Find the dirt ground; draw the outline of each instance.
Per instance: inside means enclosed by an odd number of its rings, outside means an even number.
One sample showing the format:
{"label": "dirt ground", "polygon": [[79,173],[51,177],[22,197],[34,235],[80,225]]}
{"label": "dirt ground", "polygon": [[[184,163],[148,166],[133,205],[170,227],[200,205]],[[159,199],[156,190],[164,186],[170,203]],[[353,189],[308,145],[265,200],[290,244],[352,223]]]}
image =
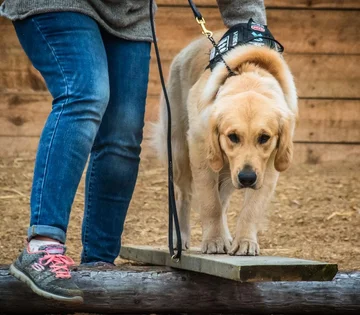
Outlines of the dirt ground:
{"label": "dirt ground", "polygon": [[[338,264],[340,270],[360,270],[360,183],[359,179],[360,163],[345,161],[341,163],[331,163],[316,165],[294,165],[280,176],[276,192],[268,212],[268,223],[266,229],[260,233],[259,242],[263,255],[277,255],[325,261]],[[167,245],[167,182],[166,171],[151,154],[148,149],[144,149],[137,185],[127,218],[123,238],[123,244]],[[25,154],[18,158],[0,158],[0,264],[9,264],[18,254],[24,243],[29,217],[29,199],[34,161],[34,155]],[[68,234],[68,254],[78,263],[81,244],[81,224],[84,202],[84,177],[78,190],[73,207]],[[241,204],[242,193],[238,190],[233,197],[228,215],[230,230],[234,232],[236,216]],[[192,211],[192,246],[200,246],[201,232],[198,212]],[[119,259],[117,263],[124,262]]]}

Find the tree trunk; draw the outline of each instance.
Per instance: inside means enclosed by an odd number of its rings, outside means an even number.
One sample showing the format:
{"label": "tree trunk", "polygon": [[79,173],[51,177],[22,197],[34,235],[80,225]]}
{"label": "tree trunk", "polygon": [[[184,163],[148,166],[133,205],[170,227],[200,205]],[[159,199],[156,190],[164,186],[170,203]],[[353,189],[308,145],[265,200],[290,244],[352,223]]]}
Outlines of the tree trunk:
{"label": "tree trunk", "polygon": [[80,312],[88,313],[212,313],[263,314],[285,313],[290,314],[310,313],[315,314],[360,314],[360,272],[338,273],[333,281],[258,282],[248,283],[242,283],[203,274],[172,269],[167,267],[141,266],[114,267],[113,269],[100,268],[79,268],[72,273],[76,282],[85,293],[85,304],[75,305],[55,302],[36,295],[22,283],[8,273],[8,266],[0,266],[0,314],[19,313],[23,314],[66,313]]}

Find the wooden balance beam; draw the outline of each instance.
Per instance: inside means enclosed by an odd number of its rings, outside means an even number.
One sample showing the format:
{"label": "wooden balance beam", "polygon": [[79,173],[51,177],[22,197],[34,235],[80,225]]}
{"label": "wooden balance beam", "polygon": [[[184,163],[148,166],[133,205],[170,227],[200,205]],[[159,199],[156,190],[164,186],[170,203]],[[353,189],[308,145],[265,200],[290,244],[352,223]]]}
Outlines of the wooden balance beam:
{"label": "wooden balance beam", "polygon": [[[198,253],[184,253],[180,263],[172,262],[166,250],[143,247],[127,247],[123,246],[121,256],[154,264],[176,264],[177,269],[166,266],[132,266],[125,265],[112,268],[99,267],[95,268],[79,267],[72,272],[75,281],[84,292],[84,304],[66,304],[46,299],[36,295],[21,282],[8,274],[8,266],[0,266],[0,314],[17,314],[96,313],[100,314],[115,313],[203,313],[270,314],[274,313],[291,314],[360,314],[360,272],[339,273],[332,279],[337,269],[336,265],[304,260],[281,259],[277,257],[231,257],[224,255],[202,255]],[[179,267],[199,271],[180,270]],[[213,273],[218,276],[206,274]]]}
{"label": "wooden balance beam", "polygon": [[203,273],[228,279],[242,282],[267,281],[329,281],[333,279],[338,270],[337,265],[324,262],[284,257],[270,256],[242,256],[216,255],[202,254],[199,249],[193,249],[182,253],[181,261],[177,262],[171,259],[167,248],[163,247],[141,246],[122,246],[120,256],[125,259],[147,264],[165,266]]}

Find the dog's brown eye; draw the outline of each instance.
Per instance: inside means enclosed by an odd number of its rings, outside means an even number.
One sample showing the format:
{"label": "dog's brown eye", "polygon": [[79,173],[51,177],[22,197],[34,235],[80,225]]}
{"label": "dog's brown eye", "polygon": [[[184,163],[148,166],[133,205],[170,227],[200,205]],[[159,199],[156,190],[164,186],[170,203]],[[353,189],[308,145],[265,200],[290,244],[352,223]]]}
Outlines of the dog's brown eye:
{"label": "dog's brown eye", "polygon": [[270,138],[270,136],[265,134],[263,134],[258,138],[258,142],[261,144],[263,144],[267,142]]}
{"label": "dog's brown eye", "polygon": [[229,133],[228,138],[234,143],[239,143],[240,141],[239,137],[234,133],[230,134]]}

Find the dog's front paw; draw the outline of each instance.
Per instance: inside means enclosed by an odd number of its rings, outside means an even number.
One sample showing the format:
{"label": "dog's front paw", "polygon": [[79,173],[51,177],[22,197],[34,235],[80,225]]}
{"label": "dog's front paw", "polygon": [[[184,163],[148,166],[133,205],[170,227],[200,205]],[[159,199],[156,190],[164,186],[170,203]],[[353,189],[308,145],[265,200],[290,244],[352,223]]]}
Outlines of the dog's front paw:
{"label": "dog's front paw", "polygon": [[260,254],[260,250],[259,246],[257,242],[253,240],[242,238],[237,239],[237,238],[233,241],[231,249],[229,253],[230,255],[245,256],[256,256]]}
{"label": "dog's front paw", "polygon": [[222,254],[227,253],[230,249],[230,243],[227,237],[219,236],[218,237],[208,238],[202,241],[202,251],[203,253],[212,254]]}

